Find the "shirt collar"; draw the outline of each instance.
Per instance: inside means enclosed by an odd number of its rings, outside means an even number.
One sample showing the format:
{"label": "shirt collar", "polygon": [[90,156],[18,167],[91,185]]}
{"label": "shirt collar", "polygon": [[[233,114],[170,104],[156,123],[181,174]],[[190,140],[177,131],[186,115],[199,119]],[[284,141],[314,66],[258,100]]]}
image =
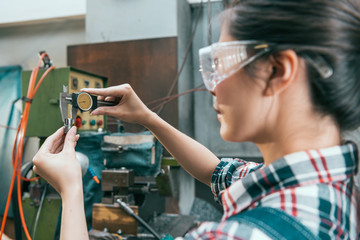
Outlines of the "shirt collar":
{"label": "shirt collar", "polygon": [[237,181],[224,191],[222,195],[222,200],[224,208],[224,218],[225,218],[242,211],[268,194],[287,188],[294,187],[345,180],[352,176],[356,175],[358,168],[358,158],[357,149],[355,144],[350,143],[342,146],[336,146],[328,148],[308,150],[294,153],[285,156],[275,161],[271,164],[255,171],[243,178]]}

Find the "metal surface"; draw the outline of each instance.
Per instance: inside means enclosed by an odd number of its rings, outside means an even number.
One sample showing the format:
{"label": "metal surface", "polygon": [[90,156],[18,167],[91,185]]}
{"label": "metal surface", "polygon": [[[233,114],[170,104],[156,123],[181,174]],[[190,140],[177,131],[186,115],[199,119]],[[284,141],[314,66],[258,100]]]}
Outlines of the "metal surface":
{"label": "metal surface", "polygon": [[114,189],[122,187],[129,187],[133,185],[134,185],[134,172],[133,170],[125,169],[114,169],[112,170],[103,170],[102,173],[102,191],[114,191]]}
{"label": "metal surface", "polygon": [[[138,230],[138,226],[137,221],[123,210],[117,203],[111,204],[96,203],[93,205],[92,216],[92,225],[93,229],[102,231],[106,228],[110,233],[115,233],[121,230],[123,234],[128,234],[137,235]],[[131,210],[138,214],[138,206],[130,206]]]}
{"label": "metal surface", "polygon": [[[63,92],[60,93],[60,104],[59,102],[60,108],[61,116],[64,123],[65,131],[65,133],[67,133],[73,125],[75,122],[76,114],[78,109],[73,107],[72,106],[72,102],[71,97],[69,100],[68,88],[65,86],[63,86]],[[69,103],[71,105],[71,109],[69,112],[68,108]]]}

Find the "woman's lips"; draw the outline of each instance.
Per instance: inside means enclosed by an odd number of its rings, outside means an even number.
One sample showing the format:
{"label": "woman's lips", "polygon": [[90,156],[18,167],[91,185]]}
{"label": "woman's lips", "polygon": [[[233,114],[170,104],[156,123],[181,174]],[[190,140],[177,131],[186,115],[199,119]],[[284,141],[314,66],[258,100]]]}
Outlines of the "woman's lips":
{"label": "woman's lips", "polygon": [[219,114],[221,114],[221,113],[217,106],[214,105],[213,107],[215,111]]}

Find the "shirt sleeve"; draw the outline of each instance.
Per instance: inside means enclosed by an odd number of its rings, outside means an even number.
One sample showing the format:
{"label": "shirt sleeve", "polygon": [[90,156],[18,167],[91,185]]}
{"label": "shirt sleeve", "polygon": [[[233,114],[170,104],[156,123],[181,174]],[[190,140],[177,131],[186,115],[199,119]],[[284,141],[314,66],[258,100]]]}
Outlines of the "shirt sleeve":
{"label": "shirt sleeve", "polygon": [[234,182],[246,176],[251,172],[262,167],[264,165],[257,163],[253,162],[249,162],[241,159],[223,158],[217,166],[214,171],[211,180],[211,189],[214,195],[214,199],[221,204],[221,193],[227,188]]}
{"label": "shirt sleeve", "polygon": [[249,225],[244,224],[236,221],[225,221],[220,223],[214,222],[205,222],[185,235],[184,239],[187,240],[199,239],[206,240],[214,239],[219,240],[229,240],[234,239],[239,240],[244,239],[255,239],[270,240],[272,239],[260,230]]}

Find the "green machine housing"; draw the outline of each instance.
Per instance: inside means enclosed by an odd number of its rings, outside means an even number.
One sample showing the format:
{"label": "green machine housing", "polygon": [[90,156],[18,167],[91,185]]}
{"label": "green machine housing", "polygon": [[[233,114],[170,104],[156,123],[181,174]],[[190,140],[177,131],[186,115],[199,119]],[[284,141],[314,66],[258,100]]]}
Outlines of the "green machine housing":
{"label": "green machine housing", "polygon": [[[27,130],[25,136],[28,137],[47,137],[55,132],[59,128],[64,125],[61,116],[59,104],[59,96],[62,91],[63,93],[63,86],[68,86],[68,93],[80,92],[80,88],[100,88],[107,87],[107,79],[108,78],[70,67],[65,67],[61,68],[56,68],[51,71],[43,81],[32,101],[29,116]],[[91,116],[89,112],[82,112],[78,110],[76,118],[76,125],[79,131],[97,131],[99,128],[106,129],[106,120],[104,116]],[[31,71],[22,71],[22,96],[26,96],[28,89],[31,73]],[[40,69],[38,75],[36,82],[38,82],[40,78],[47,69]]]}

